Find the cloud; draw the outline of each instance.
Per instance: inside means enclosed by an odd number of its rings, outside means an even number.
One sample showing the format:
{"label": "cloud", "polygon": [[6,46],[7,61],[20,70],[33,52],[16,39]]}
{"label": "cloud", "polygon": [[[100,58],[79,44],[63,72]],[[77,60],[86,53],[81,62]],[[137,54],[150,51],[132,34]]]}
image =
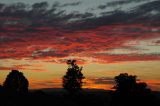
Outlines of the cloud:
{"label": "cloud", "polygon": [[43,50],[41,50],[33,51],[32,56],[33,58],[40,57],[40,58],[47,57],[65,57],[69,55],[66,53],[59,52],[56,50],[48,48],[47,48]]}
{"label": "cloud", "polygon": [[153,91],[159,91],[160,87],[160,81],[157,79],[150,79],[148,80],[144,80],[144,82],[146,82],[150,88],[152,88]]}
{"label": "cloud", "polygon": [[60,7],[71,6],[76,6],[81,4],[83,2],[77,1],[79,2],[67,3],[64,4]]}
{"label": "cloud", "polygon": [[14,37],[15,38],[11,37],[13,38],[9,37],[7,37],[2,35],[1,37],[0,35],[0,41],[1,43],[14,42],[26,42],[24,40]]}
{"label": "cloud", "polygon": [[45,80],[40,80],[38,79],[36,80],[34,79],[35,80],[31,79],[29,80],[30,84],[30,89],[34,89],[47,88],[61,88],[62,86],[62,85],[61,81],[62,83],[61,79],[55,79],[57,78],[50,80],[51,79],[47,80],[43,81]]}
{"label": "cloud", "polygon": [[[36,3],[32,5],[21,3],[16,3],[11,5],[1,4],[0,7],[0,30],[0,50],[1,51],[0,58],[3,59],[9,59],[7,58],[16,59],[29,58],[34,59],[55,58],[61,60],[72,56],[82,58],[82,62],[89,62],[86,57],[94,59],[101,60],[108,62],[127,61],[140,61],[159,60],[159,54],[155,54],[155,46],[146,46],[146,44],[139,44],[140,41],[150,42],[146,40],[155,39],[158,43],[159,35],[159,15],[153,15],[152,17],[147,14],[153,11],[159,11],[158,5],[159,1],[154,1],[150,2],[147,2],[137,6],[127,11],[119,10],[115,10],[108,12],[104,13],[99,16],[92,12],[87,12],[83,13],[77,12],[66,13],[66,11],[59,7],[65,5],[58,2],[56,2],[50,7],[47,2]],[[71,4],[67,4],[67,6],[72,5],[78,5],[81,3],[79,2]],[[137,44],[128,44],[133,41]],[[115,53],[115,50],[122,50],[117,52],[119,54]],[[130,2],[126,1],[125,3]],[[155,44],[157,44],[154,40]]]}
{"label": "cloud", "polygon": [[121,54],[117,55],[113,54],[107,55],[109,54],[97,54],[99,55],[93,54],[94,59],[95,58],[99,58],[99,61],[97,62],[104,63],[112,63],[116,62],[114,63],[118,62],[133,61],[159,61],[160,59],[160,58],[159,54],[140,54],[142,55],[134,54],[128,54],[130,55]]}
{"label": "cloud", "polygon": [[[82,28],[84,29],[92,29],[101,26],[113,24],[126,23],[141,23],[145,25],[147,25],[147,21],[148,22],[151,21],[151,23],[148,23],[148,25],[154,26],[156,24],[157,26],[156,22],[159,22],[159,14],[158,16],[159,10],[159,1],[153,1],[151,2],[146,2],[140,5],[138,5],[134,7],[132,7],[126,10],[118,9],[117,10],[114,6],[115,9],[105,12],[101,12],[101,16],[99,17],[95,17],[78,22],[80,24],[74,24],[78,26],[73,26],[73,28],[79,28],[79,26],[86,26]],[[124,1],[124,0],[122,1],[115,1],[118,5],[119,3],[119,2],[126,2],[128,3],[133,2],[137,2],[142,0],[136,0],[138,1],[133,0],[133,1],[128,0]],[[154,15],[152,15],[150,14],[154,12]],[[101,6],[101,8],[104,8],[104,6]],[[156,10],[156,15],[155,13]]]}
{"label": "cloud", "polygon": [[[93,16],[93,14],[91,13],[86,12],[85,14],[77,13],[79,12],[74,12],[67,14],[66,15],[66,10],[65,10],[60,7],[80,5],[79,4],[82,2],[69,3],[61,5],[59,2],[54,2],[51,8],[47,2],[39,2],[41,3],[36,3],[32,5],[28,5],[23,3],[15,3],[10,5],[2,4],[0,6],[0,16],[1,14],[0,21],[0,28],[5,29],[3,30],[8,30],[7,28],[11,26],[13,28],[20,28],[28,31],[28,28],[33,29],[36,27],[41,27],[41,26],[45,27],[47,26],[59,28],[66,28],[66,25],[67,27],[70,20],[81,18],[82,19],[84,19]],[[59,9],[60,8],[62,9]]]}
{"label": "cloud", "polygon": [[[67,13],[65,12],[67,11],[60,7],[66,5],[66,6],[71,5],[78,5],[82,2],[69,3],[63,5],[58,2],[55,2],[51,8],[48,3],[44,2],[36,3],[32,5],[31,6],[23,3],[17,3],[10,5],[0,4],[2,5],[0,9],[1,9],[0,14],[1,15],[0,20],[0,24],[1,28],[8,30],[4,27],[7,27],[12,26],[12,28],[17,28],[17,27],[28,31],[29,27],[30,31],[35,30],[36,27],[52,27],[61,29],[72,30],[84,30],[91,29],[110,24],[127,23],[131,23],[129,22],[136,23],[142,23],[145,21],[150,21],[150,20],[154,21],[158,21],[159,17],[159,15],[155,15],[151,17],[149,16],[151,15],[146,15],[149,13],[153,13],[153,11],[159,11],[159,6],[156,4],[159,4],[159,1],[151,1],[153,2],[148,2],[136,7],[129,10],[128,11],[128,12],[120,10],[115,9],[108,12],[102,12],[100,17],[96,17],[95,13],[89,12],[84,13],[76,12]],[[116,1],[109,3],[107,5],[120,4],[134,2],[138,2],[139,0],[134,1],[124,0],[120,1]],[[140,20],[143,18],[145,20]]]}
{"label": "cloud", "polygon": [[0,70],[2,71],[5,70],[7,71],[12,70],[16,70],[14,69],[18,70],[22,70],[27,69],[25,68],[31,65],[25,64],[22,65],[15,65],[11,67],[8,67],[0,66]]}
{"label": "cloud", "polygon": [[160,45],[160,40],[158,40],[153,43],[156,45]]}
{"label": "cloud", "polygon": [[112,84],[113,86],[114,82],[114,79],[112,78],[103,77],[101,78],[90,78],[86,79],[89,80],[95,84]]}
{"label": "cloud", "polygon": [[87,78],[84,82],[84,84],[83,88],[98,89],[104,89],[108,90],[113,88],[114,84],[114,79],[105,77],[100,78],[102,77],[99,78],[95,77],[91,77],[93,78]]}
{"label": "cloud", "polygon": [[[61,25],[58,23],[64,20],[63,18],[62,20],[63,16],[63,11],[57,11],[55,4],[52,8],[49,9],[48,4],[47,2],[43,2],[39,3],[36,3],[31,6],[31,8],[27,7],[26,4],[21,3],[17,3],[9,6],[4,4],[5,5],[3,9],[1,9],[0,15],[1,13],[1,18],[3,22],[1,22],[1,27],[12,25],[13,25],[16,27],[20,25],[23,25],[23,28],[31,26],[31,27],[42,26],[50,26]],[[16,18],[18,20],[12,20]],[[10,18],[10,20],[6,20],[9,18]],[[6,24],[9,23],[9,25]],[[57,12],[55,13],[56,10]],[[13,23],[14,21],[14,24]]]}
{"label": "cloud", "polygon": [[117,1],[108,2],[104,5],[101,5],[97,7],[100,9],[104,9],[108,7],[113,7],[117,6],[121,5],[119,6],[124,5],[132,3],[137,3],[147,1],[149,0],[119,0]]}

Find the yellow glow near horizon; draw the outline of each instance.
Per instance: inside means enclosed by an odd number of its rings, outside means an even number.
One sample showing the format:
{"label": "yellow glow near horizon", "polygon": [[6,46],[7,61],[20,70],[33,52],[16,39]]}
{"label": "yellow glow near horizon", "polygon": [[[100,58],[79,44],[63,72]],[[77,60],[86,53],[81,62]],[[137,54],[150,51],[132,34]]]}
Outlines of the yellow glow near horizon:
{"label": "yellow glow near horizon", "polygon": [[[113,78],[121,73],[127,73],[135,75],[137,75],[139,80],[150,80],[159,81],[160,79],[160,71],[159,73],[160,67],[160,61],[140,61],[138,62],[133,62],[113,63],[105,64],[95,63],[81,64],[84,68],[83,67],[83,72],[86,78],[101,78],[106,77]],[[14,65],[15,64],[19,66],[20,65],[22,69],[16,69],[23,72],[30,82],[30,88],[34,89],[35,88],[39,89],[38,88],[56,87],[61,87],[61,80],[62,76],[66,73],[67,67],[67,65],[65,64],[61,64],[49,62],[46,62],[38,60],[32,60],[34,61],[26,60],[12,60],[8,61],[3,61],[3,66],[6,67],[13,67]],[[84,88],[95,88],[108,89],[110,88],[106,86],[110,86],[112,85],[98,84],[91,83],[90,85],[85,85]],[[2,84],[10,70],[1,70],[0,73],[0,83]],[[40,82],[45,84],[41,85],[40,85]],[[48,84],[47,86],[47,82],[51,82]],[[155,85],[154,85],[150,87],[155,87]],[[24,64],[21,65],[21,62],[22,63]],[[158,88],[160,91],[159,87]],[[37,80],[37,84],[36,82]],[[45,83],[46,81],[46,85]]]}

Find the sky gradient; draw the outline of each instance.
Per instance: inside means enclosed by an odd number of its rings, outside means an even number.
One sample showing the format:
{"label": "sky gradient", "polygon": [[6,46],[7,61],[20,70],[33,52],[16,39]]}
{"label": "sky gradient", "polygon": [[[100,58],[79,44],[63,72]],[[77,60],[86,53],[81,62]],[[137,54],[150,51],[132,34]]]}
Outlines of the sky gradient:
{"label": "sky gradient", "polygon": [[68,59],[77,59],[79,65],[84,67],[83,72],[86,78],[84,84],[84,88],[109,89],[113,87],[114,82],[113,78],[120,73],[127,73],[137,75],[139,80],[147,82],[147,83],[151,89],[160,91],[160,0],[100,0],[96,2],[98,0],[66,0],[59,0],[59,2],[52,0],[45,1],[37,0],[14,0],[11,2],[8,0],[1,0],[0,7],[0,80],[0,84],[2,84],[6,76],[10,70],[15,69],[22,71],[28,79],[30,83],[30,89],[51,88],[61,88],[61,78],[65,73],[68,66],[64,63]]}

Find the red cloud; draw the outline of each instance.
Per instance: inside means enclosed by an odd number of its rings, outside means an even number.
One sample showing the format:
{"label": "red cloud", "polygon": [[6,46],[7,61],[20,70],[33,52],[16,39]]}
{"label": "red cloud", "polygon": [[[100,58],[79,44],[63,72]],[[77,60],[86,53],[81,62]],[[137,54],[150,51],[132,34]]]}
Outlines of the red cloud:
{"label": "red cloud", "polygon": [[27,69],[25,67],[30,65],[15,65],[11,67],[2,67],[4,66],[0,67],[0,70],[6,70],[6,71],[18,69],[18,70],[22,70]]}
{"label": "red cloud", "polygon": [[156,38],[160,37],[159,35],[158,28],[159,30],[158,26],[157,28],[158,29],[153,31],[151,25],[150,27],[140,24],[129,24],[121,25],[123,24],[119,24],[115,25],[109,25],[93,29],[87,30],[72,31],[50,27],[42,27],[30,28],[33,30],[28,30],[20,31],[18,28],[13,31],[9,30],[8,31],[0,32],[0,52],[1,50],[0,58],[15,58],[19,59],[26,58],[41,58],[41,59],[49,57],[58,58],[62,58],[70,56],[88,57],[95,58],[99,60],[103,60],[107,62],[124,61],[141,61],[156,60],[160,60],[160,59],[159,55],[154,55],[150,54],[146,55],[141,55],[137,54],[131,55],[119,55],[101,54],[97,54],[97,52],[105,51],[110,50],[117,48],[123,48],[125,43],[134,40],[140,41],[143,40]]}

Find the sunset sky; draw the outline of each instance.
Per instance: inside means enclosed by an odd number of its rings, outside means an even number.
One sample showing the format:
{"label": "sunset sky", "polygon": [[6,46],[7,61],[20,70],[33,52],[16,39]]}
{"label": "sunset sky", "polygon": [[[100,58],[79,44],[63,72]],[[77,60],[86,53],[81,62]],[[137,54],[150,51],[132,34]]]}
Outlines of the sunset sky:
{"label": "sunset sky", "polygon": [[86,78],[83,88],[106,89],[112,89],[114,82],[114,76],[118,75],[121,73],[127,73],[137,75],[139,80],[147,82],[147,83],[152,90],[160,91],[160,0],[56,0],[0,0],[0,84],[2,84],[10,70],[15,69],[22,71],[29,81],[30,83],[30,89],[51,88],[61,88],[62,86],[61,79],[67,69],[67,64],[64,62],[68,59],[78,59],[77,65],[83,66],[83,72]]}

